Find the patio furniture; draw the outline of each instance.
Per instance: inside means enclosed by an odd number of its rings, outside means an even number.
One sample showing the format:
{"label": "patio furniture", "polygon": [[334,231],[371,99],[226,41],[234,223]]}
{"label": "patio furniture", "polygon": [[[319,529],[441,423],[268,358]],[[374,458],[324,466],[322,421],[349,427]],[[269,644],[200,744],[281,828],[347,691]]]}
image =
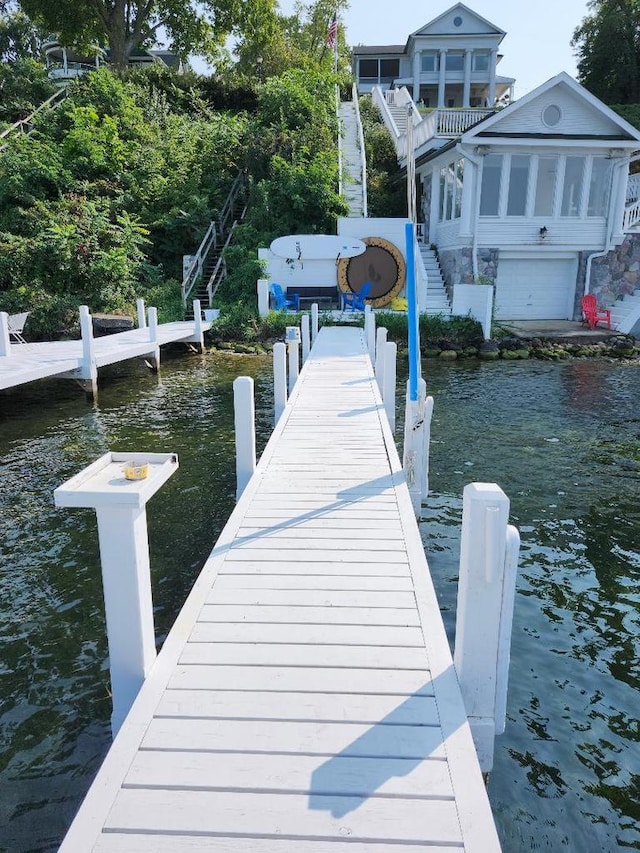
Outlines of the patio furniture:
{"label": "patio furniture", "polygon": [[18,314],[8,315],[8,330],[10,338],[15,340],[17,342],[23,344],[26,342],[22,334],[25,324],[30,312],[24,312]]}
{"label": "patio furniture", "polygon": [[281,285],[272,282],[269,286],[270,292],[274,305],[274,310],[282,310],[286,311],[290,309],[295,311],[299,311],[299,298],[298,294],[293,294],[291,298],[287,297],[286,294]]}
{"label": "patio furniture", "polygon": [[591,330],[595,329],[598,322],[605,322],[607,329],[611,330],[611,313],[609,309],[599,309],[597,305],[597,300],[595,294],[588,294],[583,296],[581,301],[583,317],[582,322],[588,324]]}
{"label": "patio furniture", "polygon": [[360,310],[364,311],[366,305],[365,301],[373,286],[371,282],[365,282],[359,292],[342,293],[342,310]]}

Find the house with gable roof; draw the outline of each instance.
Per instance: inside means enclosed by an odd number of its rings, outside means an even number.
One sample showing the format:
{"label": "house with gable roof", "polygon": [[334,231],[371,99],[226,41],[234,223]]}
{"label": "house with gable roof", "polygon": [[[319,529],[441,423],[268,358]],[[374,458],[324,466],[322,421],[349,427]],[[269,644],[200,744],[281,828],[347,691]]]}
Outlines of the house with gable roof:
{"label": "house with gable roof", "polygon": [[[595,292],[601,307],[611,307],[614,327],[627,333],[640,319],[640,212],[640,176],[629,175],[629,166],[640,146],[640,132],[563,72],[515,102],[501,95],[512,90],[513,80],[496,76],[497,48],[505,34],[460,2],[409,37],[391,88],[385,80],[368,87],[396,144],[400,164],[407,164],[409,147],[415,163],[425,266],[429,266],[430,245],[435,247],[450,298],[457,285],[482,282],[493,285],[494,317],[499,320],[580,319],[582,295]],[[373,56],[360,47],[353,50],[359,89],[363,89],[370,68],[361,59]],[[476,57],[489,50],[488,69],[480,71]],[[416,98],[435,107],[428,111],[418,109]],[[465,59],[448,62],[454,54]]]}

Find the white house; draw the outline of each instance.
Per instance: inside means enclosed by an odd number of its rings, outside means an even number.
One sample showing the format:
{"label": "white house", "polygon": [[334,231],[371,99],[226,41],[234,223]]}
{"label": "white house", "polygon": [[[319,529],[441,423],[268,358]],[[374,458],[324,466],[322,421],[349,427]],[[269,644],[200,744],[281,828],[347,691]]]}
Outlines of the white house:
{"label": "white house", "polygon": [[359,93],[370,92],[374,86],[406,86],[411,93],[414,102],[430,107],[450,108],[491,107],[497,102],[512,98],[514,79],[497,75],[497,67],[502,57],[499,52],[499,46],[506,33],[462,4],[459,3],[410,35],[405,45],[359,46],[352,48],[353,69]]}

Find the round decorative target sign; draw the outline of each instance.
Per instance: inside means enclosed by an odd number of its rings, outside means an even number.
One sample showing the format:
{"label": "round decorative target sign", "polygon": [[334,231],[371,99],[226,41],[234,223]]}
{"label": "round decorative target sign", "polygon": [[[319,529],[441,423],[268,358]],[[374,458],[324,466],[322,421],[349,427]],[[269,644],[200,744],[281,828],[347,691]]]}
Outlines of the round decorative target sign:
{"label": "round decorative target sign", "polygon": [[405,283],[406,266],[402,253],[393,243],[382,238],[367,237],[361,238],[366,247],[364,253],[359,256],[338,260],[338,284],[341,291],[346,293],[359,292],[367,281],[373,285],[366,302],[377,308],[387,306],[401,291]]}

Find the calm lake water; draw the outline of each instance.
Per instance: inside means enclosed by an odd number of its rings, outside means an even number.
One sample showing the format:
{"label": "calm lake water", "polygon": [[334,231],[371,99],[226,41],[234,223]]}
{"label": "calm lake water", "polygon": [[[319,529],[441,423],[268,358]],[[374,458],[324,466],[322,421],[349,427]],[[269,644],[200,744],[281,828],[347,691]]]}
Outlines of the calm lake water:
{"label": "calm lake water", "polygon": [[[426,379],[436,402],[432,434],[430,497],[423,509],[422,533],[449,635],[453,642],[459,528],[464,484],[472,480],[499,482],[511,500],[511,520],[521,531],[522,545],[515,613],[506,733],[498,741],[489,791],[505,853],[545,850],[583,853],[640,849],[640,704],[638,650],[640,620],[640,367],[596,361],[557,363],[534,362],[425,364]],[[148,504],[149,529],[156,627],[161,642],[233,506],[235,490],[231,382],[239,374],[255,376],[259,441],[263,447],[271,427],[271,368],[269,360],[247,357],[185,357],[165,362],[159,381],[133,362],[103,375],[98,405],[88,404],[70,382],[40,382],[0,397],[0,851],[30,853],[56,850],[110,742],[108,670],[95,516],[90,510],[55,510],[52,489],[107,450],[177,451],[181,469]]]}

